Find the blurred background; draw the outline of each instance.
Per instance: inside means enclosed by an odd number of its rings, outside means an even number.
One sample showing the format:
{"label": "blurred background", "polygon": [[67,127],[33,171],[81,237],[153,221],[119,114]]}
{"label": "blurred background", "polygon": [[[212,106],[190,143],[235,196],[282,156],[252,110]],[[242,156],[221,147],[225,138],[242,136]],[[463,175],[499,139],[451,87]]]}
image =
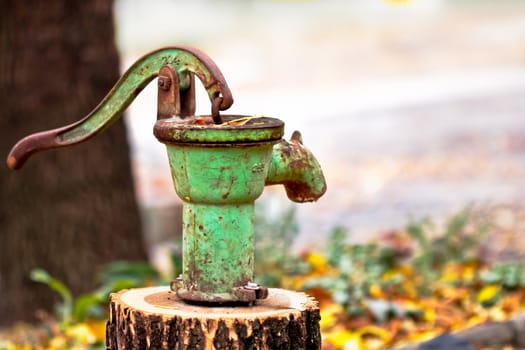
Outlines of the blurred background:
{"label": "blurred background", "polygon": [[[305,144],[314,152],[323,167],[329,190],[317,203],[296,206],[300,232],[293,245],[296,252],[319,246],[319,239],[336,225],[351,231],[351,241],[368,241],[386,229],[402,228],[411,218],[430,216],[438,222],[471,203],[491,206],[520,204],[525,194],[525,4],[521,1],[468,1],[446,0],[402,1],[339,0],[303,1],[175,1],[118,0],[115,4],[117,39],[123,71],[143,54],[162,46],[187,44],[201,48],[219,65],[236,99],[229,112],[237,114],[261,114],[282,119],[286,124],[286,139],[296,129],[302,132]],[[156,84],[152,84],[131,105],[127,118],[127,125],[132,144],[134,173],[147,239],[150,243],[173,240],[173,232],[180,232],[180,203],[173,190],[164,147],[151,135],[156,106]],[[266,189],[261,200],[268,216],[282,211],[291,206],[281,186]],[[210,104],[202,88],[198,87],[197,112],[209,114]]]}

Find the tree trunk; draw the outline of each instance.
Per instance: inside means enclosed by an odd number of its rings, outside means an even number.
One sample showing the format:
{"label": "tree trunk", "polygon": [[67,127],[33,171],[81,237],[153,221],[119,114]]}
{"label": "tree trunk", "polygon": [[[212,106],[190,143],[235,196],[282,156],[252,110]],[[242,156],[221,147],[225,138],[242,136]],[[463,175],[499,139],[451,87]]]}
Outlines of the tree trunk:
{"label": "tree trunk", "polygon": [[257,301],[255,306],[250,307],[236,306],[225,306],[217,307],[190,305],[182,301],[167,287],[153,287],[140,289],[124,290],[111,296],[110,317],[107,326],[106,346],[108,350],[135,349],[166,349],[189,350],[234,349],[238,350],[253,349],[275,350],[280,349],[306,349],[317,350],[321,348],[321,339],[319,325],[320,316],[317,302],[312,298],[304,294],[280,289],[269,289],[269,298]]}
{"label": "tree trunk", "polygon": [[[41,267],[66,283],[75,294],[88,291],[95,286],[94,276],[103,264],[117,259],[142,260],[146,258],[142,243],[138,210],[134,195],[125,126],[120,120],[102,134],[82,145],[36,155],[18,172],[9,172],[6,166],[0,167],[0,289],[0,323],[5,325],[17,320],[34,321],[33,309],[51,310],[57,296],[44,286],[31,282],[28,277],[31,269]],[[52,1],[0,0],[0,153],[5,157],[17,140],[31,133],[63,126],[81,118],[97,105],[119,77],[119,63],[113,33],[112,0],[56,0]]]}

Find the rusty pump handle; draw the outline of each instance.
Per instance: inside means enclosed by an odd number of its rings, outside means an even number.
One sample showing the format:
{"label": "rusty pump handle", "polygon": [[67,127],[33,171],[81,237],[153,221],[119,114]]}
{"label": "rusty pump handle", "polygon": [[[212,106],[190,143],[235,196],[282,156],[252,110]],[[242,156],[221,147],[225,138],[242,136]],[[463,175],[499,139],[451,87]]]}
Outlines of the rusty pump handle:
{"label": "rusty pump handle", "polygon": [[7,160],[8,167],[12,169],[20,169],[31,155],[40,151],[72,145],[88,140],[109,126],[118,119],[129,105],[148,83],[157,76],[162,66],[171,64],[176,70],[180,79],[180,90],[189,89],[193,79],[190,73],[198,76],[204,86],[213,105],[217,108],[217,101],[221,101],[218,107],[221,111],[227,109],[233,104],[233,97],[222,74],[214,62],[207,55],[196,49],[183,46],[175,46],[160,49],[142,57],[130,67],[118,81],[97,107],[90,112],[87,116],[75,123],[55,129],[29,135],[18,142],[9,153]]}

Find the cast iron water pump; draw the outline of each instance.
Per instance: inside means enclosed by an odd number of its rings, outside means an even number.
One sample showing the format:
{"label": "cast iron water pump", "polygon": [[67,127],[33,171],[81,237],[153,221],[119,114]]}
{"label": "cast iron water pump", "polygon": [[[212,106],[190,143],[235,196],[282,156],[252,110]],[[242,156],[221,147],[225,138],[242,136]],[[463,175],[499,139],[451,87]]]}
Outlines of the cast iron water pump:
{"label": "cast iron water pump", "polygon": [[[254,202],[261,194],[265,185],[283,184],[290,199],[296,202],[314,201],[324,194],[326,186],[322,171],[314,156],[302,145],[301,135],[296,131],[289,142],[283,140],[284,123],[279,119],[257,116],[221,115],[218,111],[228,109],[233,103],[232,95],[221,72],[210,58],[196,49],[185,47],[170,47],[155,51],[143,57],[131,66],[99,105],[85,118],[71,125],[30,135],[19,141],[12,149],[6,162],[11,169],[19,169],[33,153],[48,149],[67,146],[82,142],[96,135],[115,121],[143,88],[158,75],[158,107],[154,133],[158,140],[166,145],[175,189],[183,204],[183,274],[172,284],[172,288],[182,300],[193,302],[216,303],[240,302],[249,303],[267,296],[267,289],[254,283]],[[194,75],[201,80],[211,101],[211,115],[195,116],[195,94]]]}

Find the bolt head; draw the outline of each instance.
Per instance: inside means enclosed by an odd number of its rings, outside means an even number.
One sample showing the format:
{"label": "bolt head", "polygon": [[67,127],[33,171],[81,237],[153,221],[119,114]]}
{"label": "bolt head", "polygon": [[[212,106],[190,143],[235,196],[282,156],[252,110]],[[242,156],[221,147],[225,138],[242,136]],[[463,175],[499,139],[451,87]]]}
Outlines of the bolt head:
{"label": "bolt head", "polygon": [[244,287],[244,288],[249,289],[255,290],[259,288],[259,285],[256,283],[252,282],[248,282]]}
{"label": "bolt head", "polygon": [[183,280],[182,275],[179,275],[176,279],[171,281],[170,284],[170,289],[175,292],[183,287]]}
{"label": "bolt head", "polygon": [[163,76],[159,76],[158,79],[158,87],[164,90],[169,90],[169,89],[171,85],[171,80],[169,77]]}

